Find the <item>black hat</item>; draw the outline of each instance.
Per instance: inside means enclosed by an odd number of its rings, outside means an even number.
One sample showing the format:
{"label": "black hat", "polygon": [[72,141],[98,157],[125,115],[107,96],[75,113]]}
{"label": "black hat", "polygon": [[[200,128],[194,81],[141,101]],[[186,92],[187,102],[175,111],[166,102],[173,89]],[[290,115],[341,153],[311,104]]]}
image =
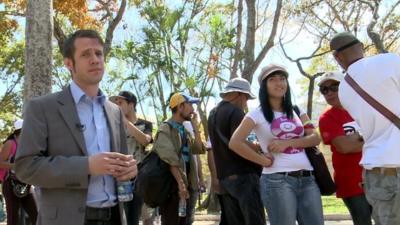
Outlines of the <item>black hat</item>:
{"label": "black hat", "polygon": [[137,100],[137,99],[135,95],[131,92],[127,91],[122,91],[116,96],[112,96],[108,99],[111,99],[109,100],[115,102],[118,98],[122,98],[126,100],[129,103],[134,103],[136,106]]}
{"label": "black hat", "polygon": [[335,35],[334,36],[331,40],[330,43],[330,49],[333,51],[339,52],[356,44],[361,43],[352,33],[348,32],[343,32]]}

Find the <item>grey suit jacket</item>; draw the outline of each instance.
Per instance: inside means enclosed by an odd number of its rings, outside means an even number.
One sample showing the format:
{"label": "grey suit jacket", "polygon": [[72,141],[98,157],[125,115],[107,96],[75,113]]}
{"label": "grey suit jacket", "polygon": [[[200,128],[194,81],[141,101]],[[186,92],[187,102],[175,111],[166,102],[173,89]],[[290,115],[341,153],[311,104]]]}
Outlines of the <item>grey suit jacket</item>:
{"label": "grey suit jacket", "polygon": [[[88,170],[88,155],[83,134],[77,125],[80,121],[69,87],[60,92],[32,99],[26,106],[24,114],[24,122],[15,161],[16,176],[24,182],[31,184],[40,188],[40,196],[37,200],[39,212],[37,225],[84,225],[84,219],[89,179]],[[118,106],[107,100],[104,106],[110,131],[112,151],[127,153],[126,138],[123,121],[123,116]],[[121,224],[126,224],[125,216],[122,203],[120,202]]]}

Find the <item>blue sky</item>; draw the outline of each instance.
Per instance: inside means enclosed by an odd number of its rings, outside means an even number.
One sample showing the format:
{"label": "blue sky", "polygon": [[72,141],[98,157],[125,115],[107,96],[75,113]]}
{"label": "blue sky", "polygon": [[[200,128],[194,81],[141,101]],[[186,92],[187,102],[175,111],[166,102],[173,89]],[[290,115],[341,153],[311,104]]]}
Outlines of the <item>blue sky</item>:
{"label": "blue sky", "polygon": [[[290,74],[289,81],[292,87],[292,91],[294,94],[294,102],[304,107],[305,98],[299,86],[298,81],[302,76],[300,74],[296,65],[288,61],[281,52],[280,47],[276,45],[267,55],[255,73],[252,85],[252,92],[257,95],[259,86],[258,87],[257,76],[263,67],[270,63],[278,63],[284,65],[288,68]],[[124,19],[126,21],[135,21],[135,23],[130,22],[128,29],[124,30],[122,27],[123,22],[117,27],[116,34],[114,37],[114,43],[119,43],[130,38],[130,37],[140,35],[140,28],[145,24],[138,17],[138,13],[135,9],[131,9],[126,12]],[[307,34],[302,34],[302,37],[293,42],[288,45],[288,52],[294,57],[304,56],[306,50],[312,51],[315,45]],[[219,97],[210,100],[208,109],[211,109],[220,99]],[[249,101],[249,107],[254,108],[258,106],[258,100]],[[151,107],[146,107],[144,114],[148,115],[151,114]],[[257,44],[258,48],[256,54],[261,50],[261,45]],[[302,46],[303,51],[297,51],[298,46]],[[262,37],[258,36],[257,39],[259,40],[267,37]],[[131,87],[127,84],[128,85],[124,87],[128,89]],[[116,94],[118,91],[114,92],[109,94]],[[150,101],[144,104],[144,105],[148,105]],[[270,34],[267,30],[266,34]]]}
{"label": "blue sky", "polygon": [[[258,88],[257,76],[263,67],[270,63],[278,63],[284,65],[288,68],[290,74],[289,79],[294,95],[294,102],[302,106],[305,99],[297,82],[301,77],[296,65],[288,61],[281,52],[279,46],[275,46],[267,55],[255,73],[252,85],[252,92],[257,95],[259,86]],[[122,42],[140,33],[140,29],[144,24],[143,20],[139,18],[138,11],[131,7],[125,14],[123,19],[118,26],[114,35],[114,39],[113,41],[114,45]],[[306,38],[308,37],[302,33],[303,37],[299,38],[288,46],[288,52],[294,57],[304,55],[304,50],[310,49],[310,52],[313,48],[314,44],[310,38]],[[20,34],[16,36],[17,40],[23,38],[25,19],[19,19],[18,21],[20,25]],[[210,109],[221,99],[217,98],[211,100],[208,109]],[[253,108],[258,106],[258,100],[249,101],[249,107]],[[152,110],[150,107],[145,107],[145,111],[143,114],[149,115]],[[4,93],[5,84],[0,84],[0,94]],[[128,24],[128,29],[123,29],[123,25],[126,21]],[[261,49],[261,45],[258,43],[258,49],[256,49],[256,55]],[[116,90],[112,93],[106,93],[109,95],[117,94],[118,90]],[[258,41],[267,37],[257,36]],[[302,51],[298,51],[298,46],[302,46]],[[107,67],[112,68],[116,66],[111,64]],[[132,87],[125,86],[126,90]],[[269,30],[264,33],[269,34]],[[148,101],[145,105],[145,106],[149,105]],[[57,43],[54,41],[55,47]]]}

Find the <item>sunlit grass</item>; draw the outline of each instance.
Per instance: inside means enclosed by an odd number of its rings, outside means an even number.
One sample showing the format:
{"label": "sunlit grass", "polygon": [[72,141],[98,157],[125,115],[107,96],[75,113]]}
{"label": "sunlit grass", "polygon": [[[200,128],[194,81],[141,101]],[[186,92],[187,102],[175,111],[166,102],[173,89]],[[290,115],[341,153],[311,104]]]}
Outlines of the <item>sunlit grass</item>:
{"label": "sunlit grass", "polygon": [[342,200],[337,198],[333,195],[334,196],[324,196],[322,197],[323,209],[324,214],[349,214],[348,210],[344,204]]}

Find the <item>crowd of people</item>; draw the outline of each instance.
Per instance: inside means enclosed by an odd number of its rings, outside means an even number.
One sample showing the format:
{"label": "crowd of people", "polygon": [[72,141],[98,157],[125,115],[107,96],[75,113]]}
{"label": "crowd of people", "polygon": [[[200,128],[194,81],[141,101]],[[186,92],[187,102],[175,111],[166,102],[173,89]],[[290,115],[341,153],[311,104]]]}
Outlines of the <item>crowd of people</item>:
{"label": "crowd of people", "polygon": [[[373,98],[396,115],[400,112],[400,106],[396,101],[400,94],[400,56],[389,53],[364,58],[363,45],[353,34],[347,32],[336,34],[329,43],[337,63],[347,72],[326,72],[318,82],[319,90],[330,107],[319,117],[319,132],[306,113],[293,103],[288,70],[282,65],[270,64],[263,68],[258,76],[259,89],[258,93],[259,107],[246,113],[248,99],[256,99],[247,80],[240,78],[232,78],[220,93],[221,101],[211,110],[208,120],[208,145],[203,142],[194,106],[200,99],[181,92],[171,93],[167,104],[173,115],[159,126],[157,134],[153,136],[153,124],[138,117],[136,113],[137,97],[129,91],[121,91],[118,95],[107,98],[99,88],[104,72],[103,40],[97,32],[92,30],[78,30],[66,39],[63,51],[64,63],[72,75],[72,82],[62,91],[33,99],[28,102],[24,111],[24,119],[16,121],[13,132],[4,143],[0,156],[0,176],[7,209],[7,225],[18,225],[21,208],[28,214],[30,224],[49,225],[138,225],[141,218],[143,225],[153,224],[156,211],[160,212],[162,225],[193,225],[195,208],[200,193],[205,187],[199,154],[207,153],[211,179],[211,191],[216,193],[221,209],[220,225],[265,225],[267,214],[270,225],[323,225],[324,221],[321,194],[314,176],[314,169],[306,155],[305,148],[318,145],[322,141],[331,147],[337,198],[342,198],[350,213],[355,225],[377,224],[382,225],[400,225],[400,197],[399,192],[400,180],[399,127],[387,118],[359,93],[360,86]],[[133,189],[139,165],[147,155],[148,145],[168,165],[174,181],[167,199],[156,209],[148,207],[141,196]],[[349,79],[360,85],[357,90]]]}

